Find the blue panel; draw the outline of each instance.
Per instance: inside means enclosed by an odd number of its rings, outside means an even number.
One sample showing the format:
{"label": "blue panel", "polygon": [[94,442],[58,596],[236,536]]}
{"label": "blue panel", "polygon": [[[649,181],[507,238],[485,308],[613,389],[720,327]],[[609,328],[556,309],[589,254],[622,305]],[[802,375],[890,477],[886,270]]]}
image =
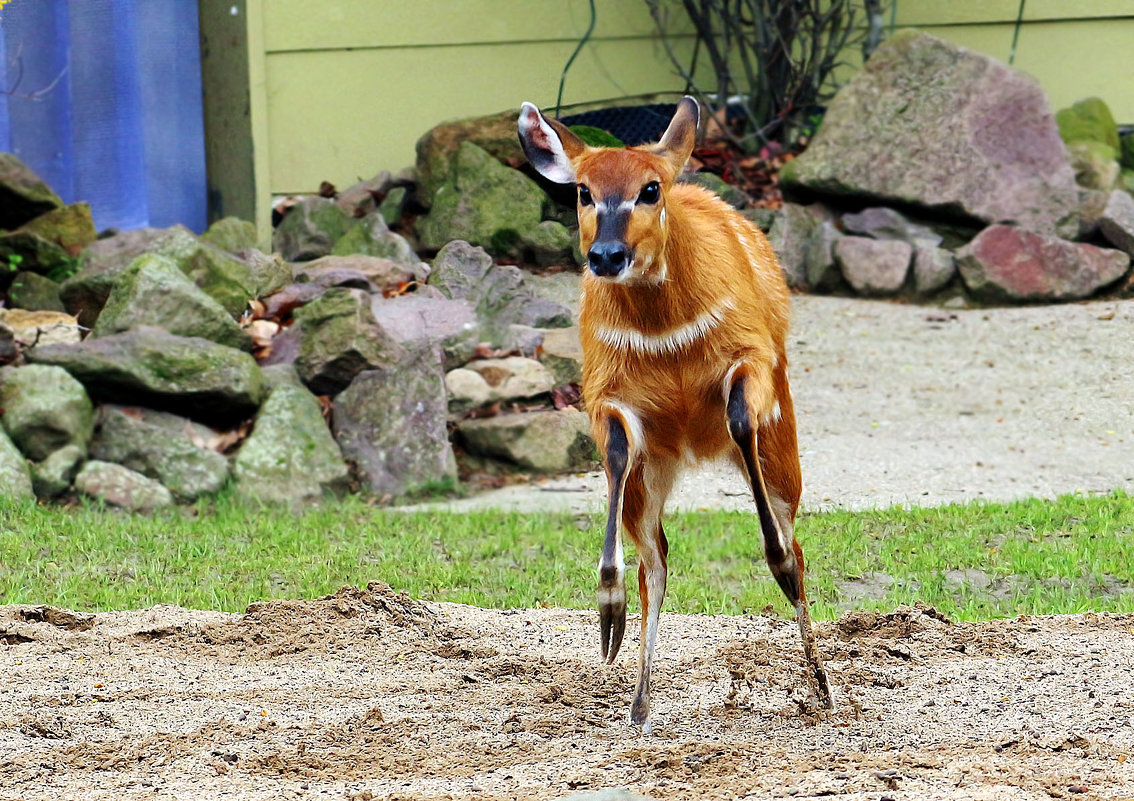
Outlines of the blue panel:
{"label": "blue panel", "polygon": [[138,27],[141,37],[138,68],[144,109],[143,128],[150,225],[161,227],[181,223],[198,232],[204,229],[207,223],[205,158],[197,3],[180,0],[144,0],[138,4]]}
{"label": "blue panel", "polygon": [[67,0],[20,0],[6,5],[1,14],[5,54],[4,89],[9,92],[5,150],[13,152],[32,168],[65,200],[74,201],[72,135],[70,115],[71,93],[68,59],[69,18]]}

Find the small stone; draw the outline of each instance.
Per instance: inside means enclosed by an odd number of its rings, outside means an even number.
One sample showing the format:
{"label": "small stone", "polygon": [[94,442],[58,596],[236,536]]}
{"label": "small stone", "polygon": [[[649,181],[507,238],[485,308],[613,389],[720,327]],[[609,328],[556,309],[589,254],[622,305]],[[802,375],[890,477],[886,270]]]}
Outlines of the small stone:
{"label": "small stone", "polygon": [[1108,242],[1129,255],[1134,257],[1134,197],[1122,190],[1115,190],[1109,196],[1107,203],[1098,220],[1099,229]]}
{"label": "small stone", "polygon": [[1118,184],[1121,171],[1116,151],[1109,146],[1100,142],[1073,142],[1067,146],[1076,182],[1080,187],[1106,192],[1113,190]]}
{"label": "small stone", "polygon": [[502,348],[507,351],[519,351],[520,355],[534,358],[542,346],[547,332],[543,329],[519,324],[513,324],[508,326],[502,341]]}
{"label": "small stone", "polygon": [[321,197],[313,196],[303,198],[287,210],[273,235],[272,247],[287,261],[305,261],[329,255],[335,244],[354,224],[334,201]]}
{"label": "small stone", "polygon": [[501,415],[489,418],[463,420],[458,427],[458,437],[470,453],[493,457],[533,471],[551,473],[587,469],[594,460],[595,454],[588,417],[585,413],[569,408],[563,410]]}
{"label": "small stone", "polygon": [[4,431],[0,428],[0,497],[4,498],[29,500],[34,499],[35,495],[27,461],[24,456]]}
{"label": "small stone", "polygon": [[[428,267],[419,261],[409,266],[391,259],[363,254],[353,254],[344,256],[329,256],[296,265],[293,272],[294,280],[301,283],[316,283],[326,287],[342,285],[382,292],[395,292],[401,290],[408,282],[419,281],[423,282],[428,274]],[[341,279],[349,276],[360,276],[368,283],[364,286],[340,283]]]}
{"label": "small stone", "polygon": [[399,495],[428,486],[451,485],[457,480],[456,465],[446,426],[443,374],[437,353],[422,349],[390,369],[361,372],[335,400],[333,411],[333,426],[335,437],[364,488],[378,496]]}
{"label": "small stone", "polygon": [[874,207],[864,209],[860,212],[842,215],[843,228],[849,233],[862,235],[877,239],[904,241],[911,245],[936,246],[941,244],[943,237],[926,226],[914,223],[898,212],[888,207]]}
{"label": "small stone", "polygon": [[43,460],[59,448],[72,444],[77,445],[85,451],[93,433],[94,419],[93,407],[84,387],[61,367],[34,364],[21,367],[0,367],[0,406],[4,427],[22,452],[35,461]]}
{"label": "small stone", "polygon": [[768,240],[776,254],[789,287],[802,287],[806,280],[806,255],[809,243],[820,220],[818,216],[806,207],[792,203],[784,203],[776,217],[768,236]]}
{"label": "small stone", "polygon": [[147,511],[170,505],[173,501],[171,493],[158,482],[123,466],[101,461],[93,460],[87,462],[74,478],[74,486],[78,491],[111,505],[134,511]]}
{"label": "small stone", "polygon": [[252,297],[260,298],[278,291],[292,282],[292,269],[278,254],[266,254],[256,248],[248,248],[233,254],[248,268],[250,288],[253,290]]}
{"label": "small stone", "polygon": [[79,468],[86,456],[85,448],[75,445],[67,445],[53,452],[41,462],[32,466],[32,482],[35,495],[42,499],[54,498],[66,492],[71,486]]}
{"label": "small stone", "polygon": [[27,348],[46,345],[78,343],[82,338],[82,329],[75,317],[62,312],[50,311],[33,311],[21,309],[0,309],[0,322],[13,332],[16,340],[21,346]]}
{"label": "small stone", "polygon": [[827,292],[836,290],[845,286],[845,282],[836,262],[833,248],[844,235],[830,221],[824,221],[813,231],[804,253],[804,267],[807,285],[814,291]]}
{"label": "small stone", "polygon": [[78,268],[76,258],[86,246],[95,241],[97,235],[93,224],[90,206],[85,202],[52,210],[26,223],[14,231],[0,234],[0,262],[6,263],[11,256],[20,256],[23,268],[60,280]]}
{"label": "small stone", "polygon": [[549,393],[556,384],[551,371],[539,362],[525,357],[508,357],[500,359],[486,359],[469,362],[465,367],[450,371],[446,376],[446,385],[450,393],[449,408],[454,414],[494,402],[526,399]]}
{"label": "small stone", "polygon": [[229,216],[213,222],[200,238],[229,253],[238,254],[245,250],[258,248],[258,238],[256,228],[253,223],[233,216]]}
{"label": "small stone", "polygon": [[834,248],[835,257],[847,282],[858,292],[869,295],[888,295],[897,293],[903,286],[913,255],[913,249],[906,242],[894,240],[878,240],[864,237],[848,236],[838,241]]}
{"label": "small stone", "polygon": [[390,260],[412,273],[417,273],[421,261],[407,240],[400,235],[390,231],[381,213],[375,212],[359,220],[334,243],[331,254],[337,256],[367,255]]}
{"label": "small stone", "polygon": [[539,361],[552,372],[555,385],[559,386],[572,383],[582,383],[582,366],[583,356],[578,326],[569,328],[552,329],[545,332],[539,357]]}
{"label": "small stone", "polygon": [[407,194],[407,189],[403,186],[397,186],[390,189],[378,207],[378,211],[388,226],[394,226],[402,220],[403,209]]}
{"label": "small stone", "polygon": [[914,250],[913,274],[914,278],[914,292],[919,295],[929,295],[945,287],[952,279],[956,272],[955,260],[952,252],[938,247],[918,245]]}
{"label": "small stone", "polygon": [[37,217],[64,205],[61,199],[29,168],[13,153],[0,153],[0,230],[14,230]]}
{"label": "small stone", "polygon": [[373,212],[377,208],[376,197],[386,194],[389,190],[392,182],[390,171],[382,171],[370,179],[358,182],[340,193],[335,202],[347,217],[362,217]]}
{"label": "small stone", "polygon": [[574,236],[563,224],[553,220],[544,220],[534,227],[520,232],[519,247],[529,260],[541,267],[557,265],[575,265],[574,250]]}

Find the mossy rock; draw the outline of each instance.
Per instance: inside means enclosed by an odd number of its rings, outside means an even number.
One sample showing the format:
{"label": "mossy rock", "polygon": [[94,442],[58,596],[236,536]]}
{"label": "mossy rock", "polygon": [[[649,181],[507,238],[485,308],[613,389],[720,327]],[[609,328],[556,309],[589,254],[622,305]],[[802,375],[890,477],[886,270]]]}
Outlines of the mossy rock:
{"label": "mossy rock", "polygon": [[1096,96],[1078,101],[1071,106],[1058,111],[1055,116],[1061,138],[1067,143],[1082,142],[1097,142],[1108,146],[1117,153],[1120,147],[1119,133],[1113,115],[1105,102]]}

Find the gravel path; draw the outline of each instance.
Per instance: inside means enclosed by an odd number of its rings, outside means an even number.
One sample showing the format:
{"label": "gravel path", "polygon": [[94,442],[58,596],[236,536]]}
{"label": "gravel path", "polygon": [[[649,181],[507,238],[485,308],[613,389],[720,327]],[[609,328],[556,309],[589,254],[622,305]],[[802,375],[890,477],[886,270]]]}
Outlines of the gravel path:
{"label": "gravel path", "polygon": [[[981,499],[1002,500],[1077,492],[1100,493],[1122,488],[1134,492],[1134,300],[1034,307],[962,310],[797,294],[789,349],[803,466],[805,507],[858,509],[900,504],[932,505]],[[492,507],[522,510],[580,510],[602,508],[605,481],[599,472],[511,487],[448,504],[453,510]],[[668,508],[750,508],[744,481],[727,466],[710,465],[683,478]]]}

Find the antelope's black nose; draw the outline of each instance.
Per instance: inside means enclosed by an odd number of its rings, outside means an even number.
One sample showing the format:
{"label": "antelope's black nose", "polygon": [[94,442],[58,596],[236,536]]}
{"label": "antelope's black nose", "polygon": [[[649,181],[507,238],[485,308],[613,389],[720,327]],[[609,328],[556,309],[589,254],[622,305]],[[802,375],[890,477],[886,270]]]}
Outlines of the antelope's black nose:
{"label": "antelope's black nose", "polygon": [[630,260],[630,250],[626,244],[618,241],[607,241],[603,242],[595,242],[588,252],[588,261],[590,268],[595,275],[605,277],[614,277],[621,273],[626,267]]}

